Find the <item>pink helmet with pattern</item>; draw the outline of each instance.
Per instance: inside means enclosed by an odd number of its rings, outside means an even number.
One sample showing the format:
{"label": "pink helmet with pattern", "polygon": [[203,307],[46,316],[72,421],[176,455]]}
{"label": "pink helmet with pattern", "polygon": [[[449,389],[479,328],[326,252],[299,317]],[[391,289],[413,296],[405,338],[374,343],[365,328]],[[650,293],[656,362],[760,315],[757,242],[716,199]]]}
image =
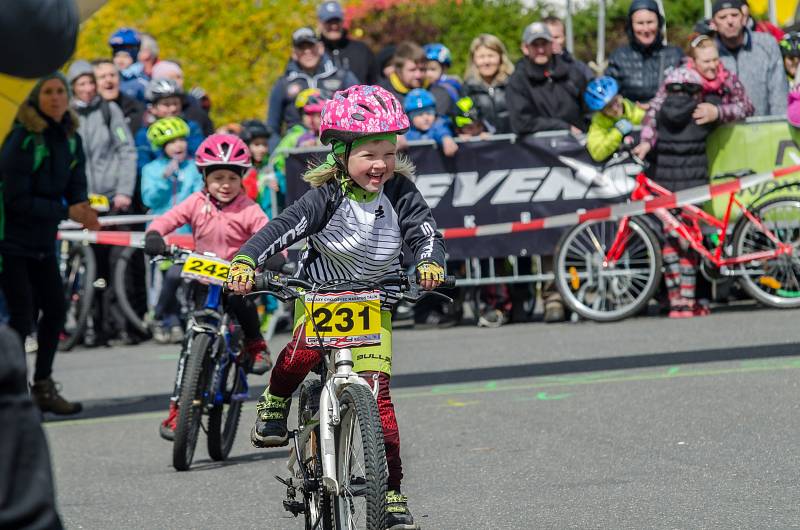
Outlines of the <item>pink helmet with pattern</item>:
{"label": "pink helmet with pattern", "polygon": [[392,133],[403,134],[408,130],[410,122],[397,98],[384,88],[378,86],[358,85],[335,93],[332,99],[326,101],[322,110],[320,132],[320,139],[323,144],[329,144],[333,139],[349,144],[360,137],[383,133]]}
{"label": "pink helmet with pattern", "polygon": [[237,136],[230,134],[212,134],[205,139],[196,150],[195,157],[195,163],[201,170],[210,166],[220,166],[227,167],[240,173],[251,167],[251,156],[247,145]]}

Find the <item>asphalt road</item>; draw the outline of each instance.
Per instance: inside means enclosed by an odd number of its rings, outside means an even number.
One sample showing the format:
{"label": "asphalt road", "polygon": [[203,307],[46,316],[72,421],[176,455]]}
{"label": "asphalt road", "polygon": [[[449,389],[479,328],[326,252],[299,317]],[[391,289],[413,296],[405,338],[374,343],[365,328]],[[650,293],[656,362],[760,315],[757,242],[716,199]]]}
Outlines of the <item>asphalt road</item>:
{"label": "asphalt road", "polygon": [[[774,311],[748,306],[728,309],[706,318],[680,321],[646,317],[615,324],[524,324],[489,330],[467,327],[436,331],[396,331],[393,391],[401,432],[405,473],[404,488],[414,513],[424,529],[631,528],[787,528],[800,526],[800,462],[798,384],[800,373],[799,311]],[[192,471],[177,474],[171,466],[171,446],[157,436],[157,422],[164,416],[175,367],[174,348],[143,345],[60,354],[54,377],[62,382],[66,397],[85,400],[86,410],[76,419],[48,422],[45,427],[53,456],[59,508],[68,528],[261,528],[292,529],[304,526],[281,508],[284,491],[273,475],[286,475],[286,449],[258,450],[249,446],[248,433],[254,414],[253,402],[247,405],[230,461],[218,464],[208,459],[202,434]],[[259,394],[265,380],[253,377],[251,396]]]}

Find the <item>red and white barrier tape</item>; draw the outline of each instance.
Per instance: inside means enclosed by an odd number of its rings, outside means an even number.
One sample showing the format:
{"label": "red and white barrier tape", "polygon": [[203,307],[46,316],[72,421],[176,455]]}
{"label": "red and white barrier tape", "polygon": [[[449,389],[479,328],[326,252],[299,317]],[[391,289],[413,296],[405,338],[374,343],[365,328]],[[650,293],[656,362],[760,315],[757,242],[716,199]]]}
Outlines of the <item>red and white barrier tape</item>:
{"label": "red and white barrier tape", "polygon": [[[800,164],[768,172],[756,174],[722,183],[695,187],[680,191],[670,195],[657,197],[571,213],[536,219],[526,222],[499,223],[466,228],[454,228],[440,229],[445,239],[453,239],[507,234],[576,225],[589,220],[613,220],[621,218],[647,214],[663,208],[674,208],[706,201],[714,197],[740,191],[767,181],[800,172]],[[61,230],[58,234],[59,239],[109,245],[144,248],[144,232],[108,231],[93,232],[82,230]],[[167,243],[190,249],[194,247],[192,235],[174,235],[166,237]],[[120,223],[102,223],[106,219],[113,220],[128,217],[136,217],[138,222],[143,222],[141,218],[148,217],[150,221],[155,216],[120,216],[100,219],[102,225],[122,224],[132,224],[131,221]]]}
{"label": "red and white barrier tape", "polygon": [[[130,247],[143,248],[145,232],[117,231],[93,231],[77,230],[75,231],[59,231],[58,236],[59,240],[85,242],[95,244]],[[194,240],[191,234],[168,235],[165,239],[167,244],[173,244],[183,248],[194,249]]]}
{"label": "red and white barrier tape", "polygon": [[615,220],[620,218],[647,214],[662,208],[674,208],[706,201],[714,197],[740,191],[767,181],[800,172],[800,164],[768,172],[756,174],[722,183],[695,187],[680,191],[670,195],[643,200],[617,204],[605,207],[536,219],[525,222],[498,223],[467,228],[452,228],[440,229],[445,239],[453,239],[507,234],[560,227],[573,226],[589,220]]}
{"label": "red and white barrier tape", "polygon": [[[153,220],[158,216],[154,215],[121,215],[117,216],[109,216],[99,217],[98,220],[102,226],[114,226],[146,223]],[[62,221],[59,225],[59,230],[79,230],[82,228],[82,224],[70,220]]]}

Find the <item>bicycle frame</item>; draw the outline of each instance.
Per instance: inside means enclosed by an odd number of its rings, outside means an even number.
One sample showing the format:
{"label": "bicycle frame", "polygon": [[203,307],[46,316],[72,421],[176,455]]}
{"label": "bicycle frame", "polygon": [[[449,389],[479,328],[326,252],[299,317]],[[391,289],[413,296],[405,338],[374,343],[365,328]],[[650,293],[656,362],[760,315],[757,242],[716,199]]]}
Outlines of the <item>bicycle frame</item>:
{"label": "bicycle frame", "polygon": [[[731,191],[728,196],[727,206],[722,221],[693,205],[680,206],[681,215],[691,223],[689,226],[666,208],[658,208],[653,212],[669,231],[676,233],[680,239],[686,242],[708,262],[724,272],[729,267],[757,260],[772,258],[793,252],[792,245],[783,243],[755,216],[735,196],[735,192]],[[731,212],[734,205],[738,206],[745,217],[762,231],[776,246],[775,250],[758,252],[736,256],[724,256],[723,251],[728,235]],[[636,178],[636,186],[630,198],[637,200],[671,196],[671,192],[640,173]],[[629,218],[621,218],[615,238],[605,256],[604,265],[613,264],[621,258],[624,252],[627,238]],[[710,250],[705,246],[700,224],[704,224],[714,228],[718,239],[715,250]]]}
{"label": "bicycle frame", "polygon": [[[343,389],[348,385],[355,384],[370,386],[359,374],[353,371],[352,349],[347,348],[341,349],[330,349],[326,351],[325,359],[326,373],[323,377],[323,387],[320,394],[319,408],[312,421],[305,425],[294,437],[294,447],[295,451],[291,453],[287,466],[294,476],[298,476],[294,467],[300,460],[300,450],[308,441],[315,427],[319,424],[320,434],[320,446],[322,458],[322,486],[327,492],[338,496],[341,492],[336,476],[336,448],[334,435],[336,426],[340,423],[339,397]],[[370,390],[376,398],[378,390],[378,381],[374,378],[374,387]],[[304,466],[299,465],[304,481],[308,483],[308,478]],[[332,358],[333,366],[329,363]]]}

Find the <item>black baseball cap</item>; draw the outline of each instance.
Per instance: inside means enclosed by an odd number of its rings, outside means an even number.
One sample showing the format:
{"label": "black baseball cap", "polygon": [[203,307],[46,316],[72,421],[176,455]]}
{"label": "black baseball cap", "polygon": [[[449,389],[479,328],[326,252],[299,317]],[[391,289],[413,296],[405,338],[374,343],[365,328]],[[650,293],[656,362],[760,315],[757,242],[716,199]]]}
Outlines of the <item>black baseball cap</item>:
{"label": "black baseball cap", "polygon": [[735,9],[740,10],[746,4],[741,0],[718,0],[712,4],[712,16],[716,15],[720,11],[726,9]]}

